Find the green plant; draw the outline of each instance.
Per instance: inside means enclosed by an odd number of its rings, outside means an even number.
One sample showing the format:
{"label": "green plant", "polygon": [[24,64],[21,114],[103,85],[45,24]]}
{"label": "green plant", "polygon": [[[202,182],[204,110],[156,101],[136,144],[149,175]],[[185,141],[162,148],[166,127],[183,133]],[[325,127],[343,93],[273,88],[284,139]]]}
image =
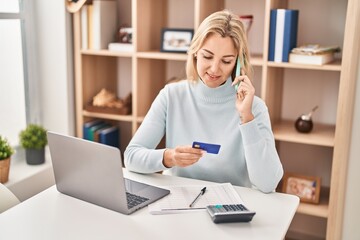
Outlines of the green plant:
{"label": "green plant", "polygon": [[10,145],[6,138],[5,138],[0,135],[0,160],[3,160],[9,158],[14,152],[14,150]]}
{"label": "green plant", "polygon": [[20,142],[21,146],[25,149],[40,149],[44,148],[47,144],[47,137],[46,132],[47,130],[42,127],[42,126],[34,124],[29,124],[25,130],[21,131],[19,136],[20,138]]}

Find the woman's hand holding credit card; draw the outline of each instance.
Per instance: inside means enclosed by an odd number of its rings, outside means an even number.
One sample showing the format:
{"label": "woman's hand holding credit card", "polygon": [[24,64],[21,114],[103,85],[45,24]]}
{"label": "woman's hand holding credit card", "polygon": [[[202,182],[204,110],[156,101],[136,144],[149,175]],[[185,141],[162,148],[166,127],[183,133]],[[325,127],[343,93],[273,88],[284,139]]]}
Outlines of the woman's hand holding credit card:
{"label": "woman's hand holding credit card", "polygon": [[194,164],[199,161],[199,160],[206,152],[207,151],[198,148],[194,148],[190,145],[185,145],[187,146],[178,146],[172,149],[166,149],[163,156],[163,163],[166,167],[170,168],[175,166],[182,167],[186,167]]}
{"label": "woman's hand holding credit card", "polygon": [[218,154],[221,146],[217,144],[211,144],[202,142],[194,141],[192,146],[178,146],[173,149],[166,149],[164,153],[163,160],[164,165],[169,168],[174,166],[185,167],[195,164],[205,153]]}

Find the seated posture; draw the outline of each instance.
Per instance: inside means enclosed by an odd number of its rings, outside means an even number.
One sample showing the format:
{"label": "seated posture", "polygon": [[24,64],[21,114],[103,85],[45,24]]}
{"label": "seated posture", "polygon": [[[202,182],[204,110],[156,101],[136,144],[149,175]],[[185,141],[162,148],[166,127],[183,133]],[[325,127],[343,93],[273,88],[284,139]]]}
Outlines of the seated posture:
{"label": "seated posture", "polygon": [[[238,16],[225,10],[210,15],[201,23],[193,38],[188,51],[188,57],[186,67],[187,79],[179,82],[166,85],[158,94],[144,120],[127,147],[125,154],[125,165],[128,170],[143,173],[152,173],[162,171],[178,176],[193,178],[222,183],[229,182],[235,185],[256,188],[266,193],[274,191],[283,175],[283,168],[276,150],[268,110],[264,102],[255,95],[255,90],[251,80],[252,70],[247,42],[245,29]],[[218,154],[207,153],[203,150],[191,147],[194,141],[217,144],[222,145]],[[166,138],[166,149],[155,149],[165,134]],[[241,72],[237,70],[241,65]]]}

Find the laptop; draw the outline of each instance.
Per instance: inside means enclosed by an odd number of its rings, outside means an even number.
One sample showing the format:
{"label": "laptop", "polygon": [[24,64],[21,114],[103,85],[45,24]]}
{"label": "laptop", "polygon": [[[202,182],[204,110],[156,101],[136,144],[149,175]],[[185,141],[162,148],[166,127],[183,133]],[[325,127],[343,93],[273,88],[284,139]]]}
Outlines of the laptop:
{"label": "laptop", "polygon": [[119,149],[114,147],[74,137],[62,135],[54,132],[48,131],[47,133],[48,141],[57,190],[62,193],[87,202],[124,214],[130,214],[169,194],[169,190],[160,188],[128,179],[124,178],[123,174],[121,154]]}

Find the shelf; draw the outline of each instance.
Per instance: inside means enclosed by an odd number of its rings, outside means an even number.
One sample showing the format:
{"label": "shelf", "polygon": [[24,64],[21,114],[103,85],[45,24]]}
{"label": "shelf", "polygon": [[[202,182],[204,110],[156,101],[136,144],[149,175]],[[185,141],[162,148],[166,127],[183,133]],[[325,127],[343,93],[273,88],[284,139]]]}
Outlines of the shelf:
{"label": "shelf", "polygon": [[104,119],[115,120],[128,122],[132,122],[133,120],[133,116],[131,115],[119,115],[113,114],[97,113],[91,112],[84,110],[83,111],[83,116],[88,117],[99,118]]}
{"label": "shelf", "polygon": [[274,62],[270,61],[266,64],[270,67],[286,68],[301,69],[317,70],[332,71],[341,71],[341,60],[336,60],[333,62],[328,64],[322,65],[315,65],[301,64],[297,64],[285,62]]}
{"label": "shelf", "polygon": [[144,119],[144,117],[137,117],[136,120],[138,123],[142,123]]}
{"label": "shelf", "polygon": [[263,60],[263,56],[261,55],[251,55],[251,64],[254,66],[262,66],[264,62]]}
{"label": "shelf", "polygon": [[294,121],[282,121],[273,126],[273,131],[275,138],[275,140],[299,143],[316,145],[330,147],[334,147],[335,127],[334,125],[329,125],[317,123],[314,123],[314,127],[311,133],[301,133],[297,132],[294,126]]}
{"label": "shelf", "polygon": [[81,49],[81,54],[86,55],[90,55],[105,56],[122,57],[132,57],[134,53],[130,52],[112,51],[107,50],[105,49],[101,50],[97,50],[83,49],[82,51]]}
{"label": "shelf", "polygon": [[297,210],[297,213],[299,213],[314,216],[325,218],[329,217],[328,216],[329,206],[329,188],[323,188],[321,189],[320,198],[320,202],[319,204],[301,203],[300,204]]}
{"label": "shelf", "polygon": [[154,51],[143,52],[139,52],[135,55],[139,58],[154,59],[166,60],[185,61],[187,60],[187,54],[185,53],[167,53],[154,50]]}

